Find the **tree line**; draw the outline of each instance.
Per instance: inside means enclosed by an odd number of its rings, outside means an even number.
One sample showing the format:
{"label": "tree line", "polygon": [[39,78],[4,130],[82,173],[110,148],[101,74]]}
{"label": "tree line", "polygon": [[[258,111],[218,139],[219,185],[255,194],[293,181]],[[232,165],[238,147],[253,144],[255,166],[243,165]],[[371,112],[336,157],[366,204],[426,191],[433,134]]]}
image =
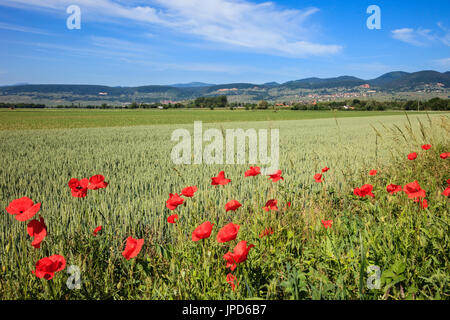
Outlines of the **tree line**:
{"label": "tree line", "polygon": [[228,102],[226,95],[213,97],[201,97],[187,102],[161,103],[143,103],[133,102],[124,106],[110,105],[106,103],[99,105],[84,105],[78,104],[49,106],[39,103],[24,103],[0,102],[0,108],[6,108],[15,109],[23,108],[36,109],[51,108],[62,109],[67,108],[100,109],[117,109],[121,108],[128,109],[157,109],[198,108],[206,108],[213,109],[218,108],[241,109],[252,110],[259,109],[263,110],[267,109],[271,109],[312,110],[325,110],[336,109],[350,111],[354,110],[361,111],[408,110],[417,110],[450,111],[450,99],[433,98],[429,100],[425,101],[410,100],[406,101],[388,101],[362,100],[356,99],[345,101],[319,102],[314,104],[310,103],[296,103],[291,105],[288,103],[271,103],[263,99],[257,103],[252,103]]}

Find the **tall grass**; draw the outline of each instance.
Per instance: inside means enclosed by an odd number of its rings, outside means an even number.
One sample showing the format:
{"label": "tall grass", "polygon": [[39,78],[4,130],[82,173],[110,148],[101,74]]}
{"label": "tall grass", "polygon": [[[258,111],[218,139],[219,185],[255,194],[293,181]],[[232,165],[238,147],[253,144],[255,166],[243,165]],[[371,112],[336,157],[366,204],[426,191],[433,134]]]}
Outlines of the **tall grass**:
{"label": "tall grass", "polygon": [[[5,212],[0,216],[0,298],[7,299],[235,299],[253,298],[274,299],[449,299],[449,201],[441,195],[449,175],[449,161],[438,158],[440,153],[450,151],[448,118],[440,116],[418,116],[414,117],[379,117],[335,120],[331,119],[295,121],[223,124],[223,128],[280,128],[281,167],[285,180],[274,184],[264,176],[243,178],[247,165],[192,165],[174,166],[170,160],[170,133],[179,126],[168,125],[139,127],[4,131],[0,132],[0,205],[4,208],[14,199],[27,196],[43,205],[39,213],[46,219],[48,234],[39,250],[31,247],[25,223],[19,222]],[[51,281],[38,279],[31,273],[37,260],[53,254],[63,254],[68,264],[81,267],[81,290],[70,290],[66,285],[69,274],[59,271]],[[240,283],[234,292],[226,282],[225,253],[232,250],[239,239],[255,244],[248,257],[234,272]],[[85,199],[72,198],[67,183],[71,177],[88,177],[95,174],[103,174],[109,183],[108,188],[89,193]],[[385,188],[389,183],[404,184],[417,180],[427,192],[428,209],[421,209],[404,194],[389,195]],[[172,213],[164,206],[169,195],[191,185],[197,185],[199,191],[175,211],[181,218],[175,225],[168,224],[166,218]],[[146,239],[143,249],[136,259],[126,261],[121,254],[128,236]],[[237,240],[220,245],[215,239],[218,230],[230,221],[241,226]],[[210,238],[197,242],[189,240],[194,227],[207,220],[215,224]],[[366,268],[375,264],[382,269],[382,288],[368,290]],[[353,188],[365,183],[374,184],[375,199],[360,199],[352,194]],[[209,180],[223,169],[232,183],[215,189]],[[267,213],[262,208],[266,201],[273,198],[279,199],[279,211]],[[332,169],[325,174],[325,184],[314,183],[313,175],[326,165]],[[244,204],[237,211],[225,213],[224,204],[233,198]],[[416,161],[406,161],[406,154],[413,151],[420,153]],[[332,228],[324,229],[320,219],[333,219]],[[104,226],[101,234],[94,238],[91,233],[98,224]],[[261,231],[269,227],[275,231],[272,235],[260,238]],[[424,142],[434,146],[428,152],[420,149]],[[377,177],[369,177],[368,169],[378,169]]]}

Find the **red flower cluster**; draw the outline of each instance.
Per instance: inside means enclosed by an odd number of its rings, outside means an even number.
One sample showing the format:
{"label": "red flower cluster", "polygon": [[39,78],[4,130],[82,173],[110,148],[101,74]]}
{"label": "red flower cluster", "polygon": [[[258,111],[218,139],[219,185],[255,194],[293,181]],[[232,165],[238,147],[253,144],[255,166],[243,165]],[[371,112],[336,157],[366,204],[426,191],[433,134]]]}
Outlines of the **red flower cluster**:
{"label": "red flower cluster", "polygon": [[446,152],[448,153],[444,153],[440,154],[440,158],[443,159],[445,159],[450,158],[450,152]]}
{"label": "red flower cluster", "polygon": [[171,193],[169,194],[169,198],[166,202],[166,207],[170,210],[175,210],[179,205],[183,204],[184,200],[184,199],[180,197],[177,193],[173,194]]}
{"label": "red flower cluster", "polygon": [[47,227],[45,223],[43,218],[39,215],[39,220],[33,220],[28,223],[27,228],[27,232],[30,237],[34,237],[34,238],[31,244],[34,248],[40,248],[40,245],[44,238],[46,237],[47,233]]}
{"label": "red flower cluster", "polygon": [[230,223],[226,225],[221,229],[220,229],[217,235],[217,241],[220,243],[228,242],[236,239],[240,226],[236,224]]}
{"label": "red flower cluster", "polygon": [[415,181],[407,184],[403,187],[403,191],[407,194],[409,199],[425,198],[426,197],[426,193],[425,190],[422,189],[417,180]]}
{"label": "red flower cluster", "polygon": [[225,208],[226,212],[230,211],[230,210],[234,211],[238,209],[238,208],[242,206],[243,205],[236,200],[232,200],[227,203],[226,202]]}
{"label": "red flower cluster", "polygon": [[93,235],[96,236],[97,236],[100,231],[102,230],[102,226],[99,226],[95,228],[93,232]]}
{"label": "red flower cluster", "polygon": [[410,160],[415,160],[417,157],[417,153],[415,152],[408,154],[407,158]]}
{"label": "red flower cluster", "polygon": [[209,238],[214,224],[211,224],[211,222],[207,221],[200,225],[193,231],[192,236],[192,241],[200,241],[198,240]]}
{"label": "red flower cluster", "polygon": [[137,256],[141,250],[144,243],[144,239],[135,239],[131,237],[128,237],[124,251],[122,253],[123,256],[128,260]]}
{"label": "red flower cluster", "polygon": [[[322,183],[323,181],[323,174],[319,173],[318,173],[313,176],[315,177],[313,177],[316,183]],[[331,169],[326,166],[327,167],[322,168],[322,173],[325,173],[329,171]]]}
{"label": "red flower cluster", "polygon": [[6,210],[9,214],[14,215],[15,219],[22,222],[31,219],[40,209],[41,203],[34,204],[34,203],[30,198],[26,197],[22,197],[22,198],[14,200],[9,204]]}
{"label": "red flower cluster", "polygon": [[187,187],[183,189],[182,188],[181,194],[186,197],[193,197],[196,191],[198,190],[196,186],[191,186]]}
{"label": "red flower cluster", "polygon": [[88,179],[86,178],[79,180],[75,178],[70,179],[68,185],[71,191],[73,197],[82,198],[86,197],[88,189],[91,190],[95,190],[99,189],[104,188],[109,184],[103,180],[105,179],[103,175],[95,175]]}
{"label": "red flower cluster", "polygon": [[371,184],[366,184],[361,187],[357,188],[354,189],[354,195],[356,195],[360,197],[364,197],[369,196],[373,198],[374,198],[374,194],[372,193],[373,187]]}
{"label": "red flower cluster", "polygon": [[39,278],[43,278],[47,280],[51,280],[56,272],[64,270],[66,266],[66,261],[64,257],[60,255],[51,255],[53,256],[42,258],[36,263],[35,268],[36,269],[31,272]]}
{"label": "red flower cluster", "polygon": [[331,228],[332,224],[333,224],[333,220],[321,220],[322,223],[325,228],[325,229],[330,228]]}
{"label": "red flower cluster", "polygon": [[230,284],[233,291],[235,290],[235,288],[239,285],[239,281],[238,283],[236,276],[232,275],[234,274],[229,273],[226,277],[226,282]]}
{"label": "red flower cluster", "polygon": [[220,171],[217,177],[212,177],[211,180],[212,180],[211,185],[216,185],[214,186],[221,185],[227,185],[232,180],[225,178],[225,174],[224,171]]}
{"label": "red flower cluster", "polygon": [[176,223],[176,219],[177,221],[179,217],[178,218],[178,214],[174,214],[172,215],[167,218],[167,222],[172,224]]}
{"label": "red flower cluster", "polygon": [[245,172],[245,177],[256,176],[261,174],[260,169],[260,167],[250,167],[250,169]]}
{"label": "red flower cluster", "polygon": [[230,270],[232,271],[236,269],[238,263],[241,263],[245,261],[250,250],[255,245],[251,244],[247,247],[247,241],[240,241],[235,247],[233,251],[234,252],[227,252],[223,257],[227,262],[226,267],[231,269]]}
{"label": "red flower cluster", "polygon": [[275,199],[270,199],[272,200],[268,200],[263,208],[266,211],[271,211],[269,210],[276,211],[278,210],[277,203],[278,201]]}
{"label": "red flower cluster", "polygon": [[387,189],[387,193],[388,191],[392,196],[395,193],[402,191],[402,186],[400,185],[391,184],[389,185],[388,185],[386,189]]}
{"label": "red flower cluster", "polygon": [[[179,205],[183,204],[185,199],[181,198],[176,192],[175,194],[169,193],[169,198],[166,202],[166,207],[170,210],[175,210]],[[198,190],[199,189],[195,186],[189,186],[182,189],[181,194],[182,195],[188,198],[192,198],[194,195]],[[173,214],[167,218],[167,222],[173,224],[177,222],[175,221],[179,219],[179,218],[177,214]]]}
{"label": "red flower cluster", "polygon": [[284,177],[280,176],[282,175],[282,170],[277,170],[277,172],[273,174],[269,175],[268,175],[270,180],[271,178],[272,180],[272,182],[278,182],[280,180],[284,180]]}
{"label": "red flower cluster", "polygon": [[314,175],[314,178],[315,182],[320,183],[322,183],[323,182],[322,177],[323,177],[322,174],[318,173]]}

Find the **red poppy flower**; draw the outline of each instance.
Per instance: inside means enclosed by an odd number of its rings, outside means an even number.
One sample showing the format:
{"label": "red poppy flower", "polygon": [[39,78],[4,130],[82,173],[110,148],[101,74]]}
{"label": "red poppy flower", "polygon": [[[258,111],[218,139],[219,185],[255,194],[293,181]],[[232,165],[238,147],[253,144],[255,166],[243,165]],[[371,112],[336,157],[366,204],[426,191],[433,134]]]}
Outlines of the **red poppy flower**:
{"label": "red poppy flower", "polygon": [[103,180],[105,179],[103,175],[93,175],[89,180],[89,182],[88,189],[93,190],[101,189],[102,188],[107,188],[105,187],[109,184]]}
{"label": "red poppy flower", "polygon": [[261,174],[260,169],[260,167],[250,167],[250,169],[245,172],[245,177],[256,176]]}
{"label": "red poppy flower", "polygon": [[34,204],[34,203],[30,198],[26,197],[22,197],[22,198],[11,201],[6,209],[9,214],[14,215],[15,219],[19,221],[25,221],[33,217],[40,209],[41,203]]}
{"label": "red poppy flower", "polygon": [[318,173],[314,175],[314,178],[315,182],[320,183],[324,182],[323,181],[322,178],[322,174]]}
{"label": "red poppy flower", "polygon": [[450,187],[450,179],[449,180],[448,178],[447,183]]}
{"label": "red poppy flower", "polygon": [[210,237],[211,232],[214,224],[211,224],[211,222],[207,221],[200,225],[193,231],[192,236],[192,241],[197,241]]}
{"label": "red poppy flower", "polygon": [[277,200],[276,199],[272,199],[268,201],[267,201],[265,205],[266,206],[262,208],[266,211],[272,210],[274,211],[278,210],[277,204]]}
{"label": "red poppy flower", "polygon": [[280,175],[282,174],[282,170],[277,170],[277,172],[273,174],[269,175],[269,179],[272,179],[272,182],[278,182],[280,179],[283,180],[285,179]]}
{"label": "red poppy flower", "polygon": [[291,207],[291,202],[287,202],[287,207]]}
{"label": "red poppy flower", "polygon": [[64,270],[66,266],[66,261],[64,257],[60,255],[51,255],[53,256],[42,258],[36,263],[35,268],[36,269],[31,272],[39,278],[43,278],[47,280],[51,280],[56,272]]}
{"label": "red poppy flower", "polygon": [[322,223],[325,228],[325,229],[330,228],[331,228],[332,224],[333,224],[333,220],[321,220]]}
{"label": "red poppy flower", "polygon": [[415,160],[417,157],[417,153],[415,152],[411,153],[406,157],[410,160]]}
{"label": "red poppy flower", "polygon": [[247,241],[240,241],[235,247],[233,253],[231,252],[227,252],[223,257],[227,262],[226,268],[230,268],[231,272],[232,271],[236,269],[238,263],[242,263],[242,262],[246,261],[249,250],[255,245],[251,244],[247,247]]}
{"label": "red poppy flower", "polygon": [[236,239],[237,234],[239,230],[240,226],[236,224],[230,223],[229,223],[219,230],[219,231],[217,235],[217,241],[220,243],[228,242]]}
{"label": "red poppy flower", "polygon": [[171,210],[173,210],[175,209],[184,202],[184,199],[180,197],[179,196],[176,192],[175,194],[170,193],[169,195],[169,199],[166,202],[166,207]]}
{"label": "red poppy flower", "polygon": [[229,273],[226,278],[227,283],[229,283],[230,284],[233,291],[235,290],[236,286],[240,285],[239,284],[237,280],[236,276],[232,275],[234,274]]}
{"label": "red poppy flower", "polygon": [[450,155],[450,153],[442,153],[441,155],[440,153],[440,158],[445,159],[449,157]]}
{"label": "red poppy flower", "polygon": [[422,148],[423,150],[427,150],[431,149],[432,146],[429,144],[424,144],[426,145],[422,145]]}
{"label": "red poppy flower", "polygon": [[126,245],[124,250],[121,254],[128,260],[137,256],[141,250],[144,242],[144,239],[135,239],[130,236],[127,239]]}
{"label": "red poppy flower", "polygon": [[419,199],[420,205],[422,209],[424,209],[428,208],[428,204],[427,199]]}
{"label": "red poppy flower", "polygon": [[72,178],[69,182],[68,184],[71,190],[73,198],[74,197],[82,198],[86,197],[89,183],[89,180],[86,178],[79,180],[75,178]]}
{"label": "red poppy flower", "polygon": [[450,187],[448,187],[442,192],[442,196],[443,195],[447,197],[449,197],[450,195]]}
{"label": "red poppy flower", "polygon": [[173,224],[174,224],[177,222],[175,221],[179,219],[178,214],[174,214],[172,215],[167,218],[167,222]]}
{"label": "red poppy flower", "polygon": [[322,173],[324,173],[330,170],[330,168],[326,167],[325,166],[322,170]]}
{"label": "red poppy flower", "polygon": [[217,177],[212,177],[211,180],[212,180],[211,185],[224,185],[228,184],[231,180],[225,178],[225,174],[224,171],[220,171]]}
{"label": "red poppy flower", "polygon": [[388,185],[386,189],[387,189],[387,193],[388,191],[392,196],[395,193],[402,191],[402,186],[400,185],[391,184],[389,185]]}
{"label": "red poppy flower", "polygon": [[97,236],[98,232],[100,232],[102,230],[102,226],[99,226],[95,228],[93,232],[93,235],[96,236]]}
{"label": "red poppy flower", "polygon": [[428,208],[428,203],[426,199],[424,198],[418,198],[413,201],[419,203],[421,208],[424,209]]}
{"label": "red poppy flower", "polygon": [[362,197],[366,197],[367,195],[373,198],[374,196],[373,192],[372,194],[373,186],[369,184],[366,184],[359,188],[355,188],[354,191],[354,195],[356,195]]}
{"label": "red poppy flower", "polygon": [[242,206],[243,205],[236,200],[232,200],[227,203],[226,203],[225,207],[226,211],[227,212],[231,210],[234,211],[238,209],[238,208]]}
{"label": "red poppy flower", "polygon": [[193,197],[195,192],[198,190],[196,186],[191,186],[187,187],[183,189],[182,188],[181,194],[186,197]]}
{"label": "red poppy flower", "polygon": [[274,232],[272,228],[267,228],[261,232],[259,236],[261,238],[263,238],[265,236],[272,235]]}
{"label": "red poppy flower", "polygon": [[369,173],[370,176],[375,176],[377,174],[377,170],[370,170]]}
{"label": "red poppy flower", "polygon": [[34,237],[34,238],[31,244],[34,248],[40,248],[40,245],[43,240],[47,234],[47,226],[46,226],[43,218],[39,215],[39,220],[34,219],[29,222],[27,226],[27,232],[30,237]]}
{"label": "red poppy flower", "polygon": [[421,188],[417,180],[415,181],[407,184],[403,187],[403,191],[408,195],[408,198],[412,199],[421,198],[425,198],[426,194],[426,191]]}

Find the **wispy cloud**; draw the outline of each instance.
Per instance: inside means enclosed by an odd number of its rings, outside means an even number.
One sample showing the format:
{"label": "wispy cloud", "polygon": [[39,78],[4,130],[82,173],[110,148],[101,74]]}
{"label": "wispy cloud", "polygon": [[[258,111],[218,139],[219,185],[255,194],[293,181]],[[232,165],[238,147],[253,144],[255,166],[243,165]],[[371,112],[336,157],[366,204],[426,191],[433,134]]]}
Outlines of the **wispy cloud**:
{"label": "wispy cloud", "polygon": [[434,40],[434,38],[431,34],[431,30],[425,29],[417,29],[417,30],[410,28],[403,28],[401,29],[397,29],[392,31],[392,36],[393,38],[413,45],[418,46],[424,46],[430,41]]}
{"label": "wispy cloud", "polygon": [[[328,55],[340,52],[342,47],[336,44],[324,44],[312,39],[315,30],[308,19],[320,10],[316,8],[307,8],[303,10],[298,10],[281,8],[272,2],[256,3],[249,0],[148,0],[145,6],[139,5],[133,1],[103,0],[79,0],[75,2],[82,8],[82,16],[109,19],[117,23],[121,19],[129,20],[139,24],[151,24],[161,26],[173,31],[190,35],[202,40],[269,54],[297,57],[302,57],[314,55]],[[0,0],[0,4],[21,7],[50,10],[57,10],[65,14],[65,9],[68,5],[73,4],[73,0],[36,0],[32,2],[25,0]]]}
{"label": "wispy cloud", "polygon": [[46,31],[34,28],[27,27],[18,25],[0,22],[0,29],[15,31],[20,32],[37,34],[44,35],[55,35]]}
{"label": "wispy cloud", "polygon": [[420,28],[415,29],[411,28],[404,28],[393,30],[391,34],[393,38],[415,46],[425,46],[438,43],[441,43],[447,46],[450,46],[450,30],[444,27],[443,23],[436,23],[440,30],[435,30]]}

